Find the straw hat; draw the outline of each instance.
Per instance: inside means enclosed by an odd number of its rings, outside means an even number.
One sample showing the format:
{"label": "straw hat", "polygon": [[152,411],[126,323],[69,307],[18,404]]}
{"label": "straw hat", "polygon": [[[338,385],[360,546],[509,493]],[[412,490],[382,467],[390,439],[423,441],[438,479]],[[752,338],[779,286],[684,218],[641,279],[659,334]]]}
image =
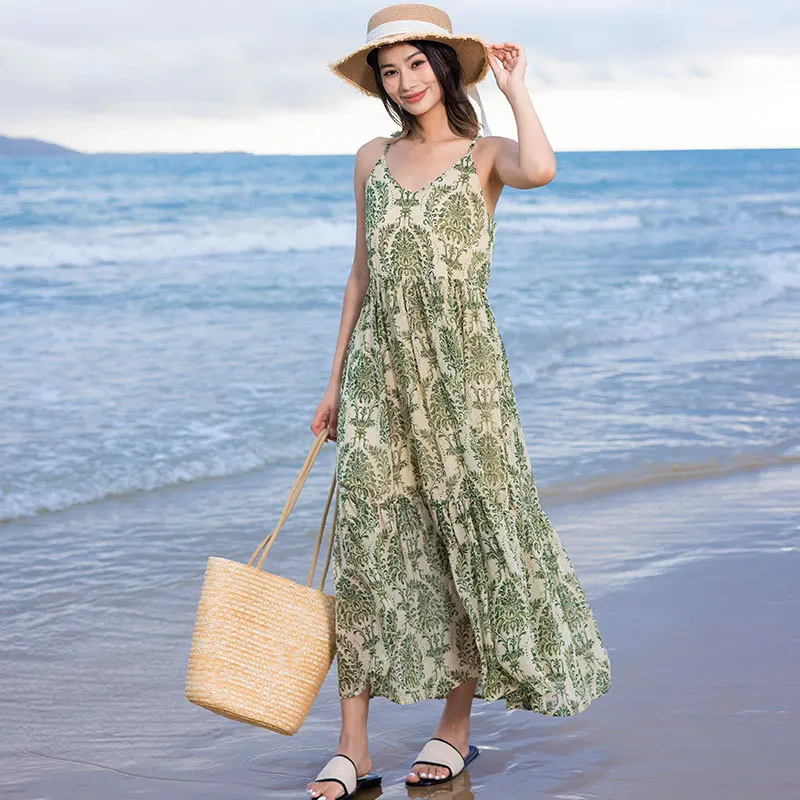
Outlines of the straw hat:
{"label": "straw hat", "polygon": [[332,72],[363,93],[376,97],[380,97],[373,70],[365,60],[371,50],[382,45],[416,39],[440,41],[450,45],[456,52],[463,71],[467,93],[479,104],[484,134],[490,135],[483,105],[476,86],[486,75],[490,66],[488,58],[488,45],[480,36],[469,34],[453,34],[450,16],[441,9],[427,4],[403,3],[387,6],[377,11],[368,19],[366,43],[327,66]]}

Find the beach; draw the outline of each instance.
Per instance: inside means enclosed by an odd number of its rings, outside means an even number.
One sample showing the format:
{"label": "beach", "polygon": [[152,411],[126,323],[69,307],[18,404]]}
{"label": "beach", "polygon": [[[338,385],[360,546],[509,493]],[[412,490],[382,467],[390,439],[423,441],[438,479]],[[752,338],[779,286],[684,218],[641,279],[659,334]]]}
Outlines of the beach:
{"label": "beach", "polygon": [[[230,720],[187,702],[184,685],[195,612],[208,556],[246,561],[275,523],[314,438],[309,426],[328,380],[354,240],[353,156],[141,155],[0,160],[0,374],[0,709],[0,796],[25,800],[192,800],[299,797],[337,746],[339,715],[335,664],[299,734],[289,738]],[[487,293],[506,349],[528,451],[543,508],[559,533],[595,614],[611,660],[611,688],[578,716],[551,718],[475,699],[472,738],[482,753],[448,788],[407,790],[402,779],[437,722],[443,700],[400,706],[375,697],[370,716],[371,754],[387,797],[554,798],[561,800],[728,800],[800,797],[795,750],[800,737],[798,553],[800,516],[800,150],[560,153],[557,180],[534,192],[505,189],[497,209],[497,238]],[[304,584],[337,452],[326,442],[264,568]]]}
{"label": "beach", "polygon": [[[503,702],[473,701],[472,740],[483,752],[464,775],[434,796],[501,798],[516,795],[524,784],[526,796],[549,798],[787,798],[800,792],[794,745],[800,738],[800,702],[796,682],[800,651],[799,547],[797,502],[800,467],[790,466],[646,488],[548,506],[592,602],[612,661],[612,688],[580,715],[550,719],[524,710],[506,711]],[[2,685],[2,780],[5,796],[19,798],[213,798],[295,798],[337,745],[338,713],[334,665],[302,729],[292,738],[222,718],[185,700],[183,686],[194,610],[207,554],[247,560],[247,547],[226,537],[248,520],[229,515],[233,507],[255,508],[292,473],[289,469],[270,487],[253,476],[97,504],[57,515],[60,519],[16,522],[13,574],[5,567],[4,586],[25,581],[37,598],[27,615],[4,603],[4,675]],[[375,697],[370,710],[371,756],[384,777],[383,788],[370,797],[423,796],[423,789],[406,790],[402,782],[407,765],[436,724],[442,700],[399,706]],[[717,548],[700,547],[667,565],[658,555],[634,559],[612,572],[590,571],[593,530],[604,541],[612,525],[616,537],[635,539],[658,530],[678,537],[690,525],[698,537],[721,542]],[[196,518],[198,529],[218,526],[214,553],[182,544],[164,555],[156,574],[138,584],[125,580],[125,567],[114,558],[113,538],[123,536],[145,551],[170,536],[170,508],[177,504]],[[323,494],[327,472],[317,465],[266,566],[284,574],[304,572],[316,508],[309,498]],[[63,545],[62,557],[36,558],[44,541]],[[81,579],[82,568],[64,569],[64,558],[78,565],[95,564],[93,579]],[[56,640],[47,632],[57,625],[62,632]]]}

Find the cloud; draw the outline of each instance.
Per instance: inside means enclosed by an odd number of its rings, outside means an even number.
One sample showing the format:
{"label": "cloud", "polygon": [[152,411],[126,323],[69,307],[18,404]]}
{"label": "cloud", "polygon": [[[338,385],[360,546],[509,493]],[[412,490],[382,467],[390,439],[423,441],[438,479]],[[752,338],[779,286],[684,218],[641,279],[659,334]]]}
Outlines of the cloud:
{"label": "cloud", "polygon": [[325,56],[319,31],[298,42],[303,20],[269,13],[266,4],[242,0],[225,4],[176,2],[98,3],[85,1],[67,4],[39,3],[37,15],[29,8],[3,9],[0,18],[0,91],[6,115],[58,110],[88,113],[124,111],[150,115],[176,112],[206,116],[224,115],[245,116],[275,107],[286,109],[325,106],[331,93],[325,77]]}
{"label": "cloud", "polygon": [[[6,132],[22,130],[27,122],[65,120],[80,117],[137,119],[156,127],[159,120],[182,118],[204,122],[252,122],[270,115],[331,111],[353,100],[354,90],[329,73],[326,64],[363,42],[368,16],[382,4],[305,2],[277,4],[268,0],[39,0],[5,0],[0,8],[0,99]],[[448,8],[456,30],[477,32],[490,42],[507,39],[522,42],[528,55],[528,83],[532,90],[611,90],[673,87],[688,91],[712,86],[735,60],[747,55],[795,56],[800,35],[800,5],[794,0],[730,1],[648,0],[560,0],[532,4],[519,0],[494,6],[490,15],[484,2],[461,2]]]}

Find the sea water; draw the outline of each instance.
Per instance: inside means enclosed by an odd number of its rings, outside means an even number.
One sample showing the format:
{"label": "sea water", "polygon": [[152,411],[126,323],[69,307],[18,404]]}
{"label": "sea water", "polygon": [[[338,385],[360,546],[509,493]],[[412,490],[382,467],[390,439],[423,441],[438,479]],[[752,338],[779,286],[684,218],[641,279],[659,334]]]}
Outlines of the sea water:
{"label": "sea water", "polygon": [[[313,439],[309,423],[328,381],[354,243],[353,156],[277,157],[228,154],[95,156],[0,160],[0,647],[3,679],[0,683],[0,789],[24,798],[293,798],[334,751],[339,709],[333,668],[301,732],[289,739],[216,716],[187,702],[183,690],[193,623],[206,560],[211,555],[244,561],[273,529]],[[506,188],[496,208],[497,237],[488,295],[505,344],[531,461],[544,508],[556,522],[617,665],[630,607],[604,604],[621,585],[635,586],[689,561],[756,552],[791,555],[798,548],[798,437],[800,426],[800,150],[559,154],[556,180],[534,192]],[[505,715],[499,702],[474,709],[475,732],[483,752],[466,798],[496,799],[503,780],[540,788],[542,796],[577,797],[573,785],[599,786],[620,755],[590,736],[592,713],[559,724],[520,711]],[[335,460],[335,445],[326,442],[264,568],[305,583]],[[386,777],[386,797],[406,797],[401,774],[435,724],[440,702],[395,709],[385,700],[370,721],[373,756]]]}
{"label": "sea water", "polygon": [[[0,520],[7,521],[127,495],[260,470],[302,457],[310,445],[310,423],[329,376],[355,237],[352,155],[303,157],[230,155],[116,155],[0,160],[0,437],[2,473]],[[561,153],[554,182],[534,191],[505,188],[496,210],[496,244],[488,295],[505,343],[533,469],[542,489],[570,493],[663,478],[677,470],[712,472],[796,458],[800,423],[800,150]]]}

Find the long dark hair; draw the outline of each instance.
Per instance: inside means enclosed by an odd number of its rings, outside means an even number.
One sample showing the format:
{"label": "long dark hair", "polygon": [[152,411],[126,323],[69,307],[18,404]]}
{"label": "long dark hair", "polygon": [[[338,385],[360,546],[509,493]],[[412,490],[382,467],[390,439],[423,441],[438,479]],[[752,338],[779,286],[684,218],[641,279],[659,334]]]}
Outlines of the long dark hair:
{"label": "long dark hair", "polygon": [[[449,126],[455,134],[469,138],[475,138],[480,130],[477,115],[468,97],[463,79],[463,71],[456,52],[450,45],[438,41],[421,39],[407,41],[420,49],[428,60],[441,86],[443,103],[445,107]],[[393,135],[397,137],[417,138],[423,131],[415,115],[408,112],[393,101],[385,91],[378,62],[378,47],[367,54],[367,62],[373,70],[380,97],[390,117],[401,126],[401,130]]]}

